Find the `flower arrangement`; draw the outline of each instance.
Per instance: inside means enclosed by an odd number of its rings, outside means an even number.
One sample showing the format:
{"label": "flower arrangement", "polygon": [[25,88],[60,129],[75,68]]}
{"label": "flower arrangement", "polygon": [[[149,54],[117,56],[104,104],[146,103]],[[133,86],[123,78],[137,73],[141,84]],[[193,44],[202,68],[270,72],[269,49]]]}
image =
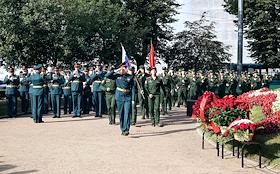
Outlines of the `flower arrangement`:
{"label": "flower arrangement", "polygon": [[[216,100],[212,103],[212,107],[210,111],[210,116],[211,120],[215,125],[219,127],[222,134],[222,135],[226,134],[227,128],[234,120],[239,119],[244,119],[249,117],[249,106],[241,102],[240,101],[236,102],[236,98],[234,96],[230,95],[231,96],[225,96],[224,98]],[[217,132],[215,133],[220,133],[218,132]]]}
{"label": "flower arrangement", "polygon": [[[273,133],[280,132],[280,92],[271,91],[266,88],[262,89],[248,92],[243,94],[237,98],[231,95],[225,97],[220,99],[216,97],[214,93],[206,91],[197,101],[193,106],[192,118],[198,120],[204,128],[211,131],[218,135],[226,136],[230,136],[234,135],[236,138],[241,137],[243,141],[247,141],[251,139],[257,127],[263,127],[262,132],[265,133]],[[264,114],[266,115],[266,119],[258,123],[254,123],[249,120],[250,113],[250,109],[256,105],[261,106]]]}
{"label": "flower arrangement", "polygon": [[202,122],[208,124],[210,123],[209,112],[210,108],[212,107],[211,103],[215,100],[217,100],[217,98],[213,92],[206,91],[201,97],[199,97],[195,104],[191,107],[193,108],[192,119],[196,119],[200,122]]}
{"label": "flower arrangement", "polygon": [[261,131],[264,133],[275,133],[280,132],[280,92],[278,91],[272,91],[266,88],[262,88],[262,89],[245,93],[238,97],[238,100],[245,102],[250,105],[251,108],[253,105],[257,105],[262,107],[262,112],[266,115],[266,119],[258,123],[257,124],[258,127],[262,127],[265,128]]}
{"label": "flower arrangement", "polygon": [[257,127],[255,123],[248,119],[241,119],[233,122],[229,125],[229,130],[230,128],[233,132],[234,138],[239,141],[251,141],[254,135],[254,133]]}
{"label": "flower arrangement", "polygon": [[[270,91],[266,88],[264,88],[259,90],[253,91],[251,91],[247,93],[245,93],[238,97],[238,101],[239,100],[250,105],[251,108],[254,105],[258,105],[262,107],[263,112],[267,117],[271,115],[271,113],[272,113],[280,109],[278,106],[280,106],[280,93],[278,92]],[[276,99],[279,98],[279,101]]]}
{"label": "flower arrangement", "polygon": [[261,133],[266,134],[271,134],[280,132],[280,113],[279,111],[273,116],[269,117],[262,121],[258,123],[257,122],[257,127],[262,127]]}

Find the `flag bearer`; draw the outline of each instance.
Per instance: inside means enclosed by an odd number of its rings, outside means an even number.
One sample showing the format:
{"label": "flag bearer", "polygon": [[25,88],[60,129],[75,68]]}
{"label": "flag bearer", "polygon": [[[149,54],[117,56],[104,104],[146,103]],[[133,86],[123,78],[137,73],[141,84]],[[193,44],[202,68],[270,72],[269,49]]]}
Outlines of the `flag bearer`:
{"label": "flag bearer", "polygon": [[147,78],[145,84],[146,89],[148,92],[149,100],[148,98],[149,108],[149,115],[151,119],[152,123],[152,126],[155,126],[162,127],[162,125],[160,122],[160,90],[162,89],[165,96],[165,92],[163,89],[163,83],[161,79],[156,75],[157,72],[155,67],[154,66],[151,70],[151,77]]}

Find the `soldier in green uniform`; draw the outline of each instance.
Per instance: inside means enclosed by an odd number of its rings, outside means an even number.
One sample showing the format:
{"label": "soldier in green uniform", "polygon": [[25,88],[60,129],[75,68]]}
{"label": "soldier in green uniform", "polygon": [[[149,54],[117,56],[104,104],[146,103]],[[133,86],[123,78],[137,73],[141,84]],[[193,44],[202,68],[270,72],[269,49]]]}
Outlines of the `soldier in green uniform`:
{"label": "soldier in green uniform", "polygon": [[194,71],[191,71],[190,76],[188,88],[189,90],[188,94],[188,98],[187,98],[189,102],[194,101],[192,100],[197,100],[197,79],[196,75]]}
{"label": "soldier in green uniform", "polygon": [[21,109],[24,114],[27,114],[28,113],[29,103],[29,82],[27,81],[27,77],[29,76],[27,68],[24,65],[22,69],[23,70],[21,70],[19,78],[20,78],[20,83],[19,90],[21,102]]}
{"label": "soldier in green uniform", "polygon": [[176,86],[175,77],[174,71],[171,67],[168,73],[169,77],[170,75],[171,81],[171,89],[170,93],[171,99],[171,107],[174,107],[176,103],[175,90]]}
{"label": "soldier in green uniform", "polygon": [[229,80],[230,84],[230,95],[238,96],[237,95],[237,88],[238,84],[237,77],[235,74],[231,73],[230,76],[230,82]]}
{"label": "soldier in green uniform", "polygon": [[43,123],[42,117],[43,101],[44,93],[44,89],[43,85],[45,84],[45,78],[41,73],[42,67],[41,63],[34,68],[36,73],[28,77],[28,81],[32,83],[32,113],[33,119],[35,123]]}
{"label": "soldier in green uniform", "polygon": [[103,97],[104,93],[102,89],[101,88],[101,84],[103,80],[106,73],[105,71],[102,71],[102,68],[100,63],[98,61],[96,65],[96,69],[95,71],[91,77],[91,82],[93,82],[93,99],[94,101],[96,114],[95,117],[102,117],[102,113],[103,113],[102,109]]}
{"label": "soldier in green uniform", "polygon": [[245,93],[250,91],[251,90],[251,86],[249,78],[249,75],[245,73],[246,74],[242,75],[241,84],[242,93]]}
{"label": "soldier in green uniform", "polygon": [[[158,77],[157,76],[157,72],[155,67],[154,66],[151,70],[151,77],[147,78],[145,83],[145,87],[148,92],[149,100],[148,98],[149,108],[149,115],[151,119],[152,125],[153,126],[157,126],[161,127],[162,125],[160,122],[160,90],[163,89],[163,84],[162,80]],[[163,92],[165,92],[164,89]]]}
{"label": "soldier in green uniform", "polygon": [[270,83],[271,83],[272,79],[271,78],[268,74],[265,74],[262,79],[261,81],[262,85],[262,87],[268,88]]}
{"label": "soldier in green uniform", "polygon": [[219,78],[218,80],[218,75],[215,73],[211,73],[210,77],[209,86],[211,92],[212,92],[217,96],[219,96],[220,87]]}
{"label": "soldier in green uniform", "polygon": [[184,105],[186,106],[187,93],[187,89],[189,84],[189,80],[186,75],[184,69],[181,69],[180,72],[180,77],[179,75],[178,80],[176,84],[177,86],[178,92],[178,96],[177,107],[180,107],[180,105]]}
{"label": "soldier in green uniform", "polygon": [[142,119],[146,119],[147,117],[149,120],[148,103],[148,95],[146,90],[145,89],[145,84],[146,78],[150,75],[146,73],[145,74],[145,69],[143,65],[140,65],[139,68],[138,72],[136,73],[138,80],[138,81],[140,85],[140,92],[138,92],[138,96],[139,102],[141,113]]}
{"label": "soldier in green uniform", "polygon": [[172,106],[171,97],[171,77],[168,75],[167,70],[165,67],[161,70],[163,70],[163,72],[161,76],[161,77],[163,84],[163,90],[165,90],[161,92],[161,98],[163,99],[162,106],[163,114],[167,114],[167,109],[170,110],[171,110]]}
{"label": "soldier in green uniform", "polygon": [[60,108],[61,110],[61,96],[63,91],[62,90],[62,86],[65,82],[64,76],[60,74],[59,69],[59,67],[55,67],[54,72],[55,73],[51,73],[51,75],[50,80],[51,78],[51,84],[50,88],[51,92],[51,96],[53,112],[54,115],[53,118],[60,118],[61,113]]}
{"label": "soldier in green uniform", "polygon": [[68,114],[67,113],[71,114],[73,109],[73,105],[71,104],[73,104],[71,91],[71,82],[69,81],[70,73],[69,71],[65,71],[65,77],[64,75],[65,81],[63,89],[64,106],[64,115]]}
{"label": "soldier in green uniform", "polygon": [[4,82],[5,85],[6,83],[6,89],[5,94],[8,100],[8,116],[11,117],[16,117],[17,113],[17,95],[18,91],[17,89],[20,82],[19,78],[16,74],[15,76],[14,68],[10,67],[9,68],[9,74],[5,77]]}
{"label": "soldier in green uniform", "polygon": [[102,82],[102,87],[104,92],[105,90],[105,97],[106,103],[109,119],[109,124],[112,125],[116,124],[115,118],[116,120],[116,115],[115,104],[116,104],[115,100],[115,96],[116,84],[115,79],[111,76],[109,75],[113,73],[114,66],[110,66],[109,68],[108,66],[108,71],[105,75],[105,77],[103,81]]}
{"label": "soldier in green uniform", "polygon": [[117,86],[115,95],[117,106],[119,112],[120,118],[120,126],[122,134],[122,135],[127,136],[129,135],[130,125],[130,119],[131,105],[132,103],[134,98],[133,93],[134,95],[134,77],[128,74],[124,62],[121,67],[118,69],[118,73],[112,73],[109,75],[107,75],[107,78],[111,78],[116,80],[116,86]]}
{"label": "soldier in green uniform", "polygon": [[74,114],[73,118],[80,117],[81,117],[81,106],[83,90],[83,82],[86,80],[85,77],[84,73],[79,69],[80,67],[80,63],[75,63],[74,67],[75,69],[72,73],[69,78],[69,80],[71,83],[71,89],[73,105],[73,110]]}
{"label": "soldier in green uniform", "polygon": [[199,73],[198,71],[197,79],[198,89],[198,93],[197,91],[198,96],[204,95],[202,94],[207,90],[208,86],[208,80],[201,71]]}
{"label": "soldier in green uniform", "polygon": [[135,78],[135,68],[132,66],[131,66],[128,71],[128,74],[132,76],[134,81],[133,86],[134,84],[134,90],[132,92],[133,94],[131,95],[135,97],[133,98],[132,99],[132,107],[131,105],[132,110],[130,115],[131,125],[136,125],[137,119],[137,109],[138,93],[138,88],[137,83],[139,83],[138,79],[137,78],[136,76]]}
{"label": "soldier in green uniform", "polygon": [[251,84],[251,89],[253,90],[257,90],[261,88],[261,80],[258,75],[257,73],[254,73],[250,80]]}
{"label": "soldier in green uniform", "polygon": [[92,91],[91,93],[91,88],[90,83],[91,79],[89,75],[89,71],[87,67],[86,66],[84,72],[86,81],[84,82],[83,83],[83,114],[89,114],[90,108],[90,102],[92,95],[91,96]]}

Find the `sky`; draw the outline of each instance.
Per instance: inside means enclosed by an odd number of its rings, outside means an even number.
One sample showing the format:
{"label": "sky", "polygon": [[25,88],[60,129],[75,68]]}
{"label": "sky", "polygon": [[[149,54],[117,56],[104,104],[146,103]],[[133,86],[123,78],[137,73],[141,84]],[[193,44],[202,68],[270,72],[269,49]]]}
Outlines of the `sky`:
{"label": "sky", "polygon": [[[219,41],[221,41],[225,44],[231,46],[229,53],[232,54],[231,63],[237,63],[237,26],[233,22],[234,19],[236,19],[235,16],[228,14],[224,9],[222,5],[224,0],[177,0],[178,3],[183,5],[178,9],[179,13],[175,18],[179,20],[176,23],[172,24],[176,32],[181,32],[184,28],[184,21],[190,21],[199,20],[203,12],[207,12],[206,16],[208,20],[216,22],[215,28],[216,26],[216,33]],[[244,40],[243,63],[253,63],[253,60],[249,56],[248,51],[246,47],[247,43],[245,39]]]}

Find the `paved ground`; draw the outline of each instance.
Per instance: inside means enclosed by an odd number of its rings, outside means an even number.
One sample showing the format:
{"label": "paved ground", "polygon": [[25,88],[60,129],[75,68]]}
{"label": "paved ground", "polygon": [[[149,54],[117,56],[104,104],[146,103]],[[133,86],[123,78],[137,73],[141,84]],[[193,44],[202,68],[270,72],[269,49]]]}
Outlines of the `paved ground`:
{"label": "paved ground", "polygon": [[218,173],[240,173],[244,174],[250,173],[254,174],[266,172],[256,169],[256,165],[246,165],[245,169],[240,168],[240,159],[233,158],[227,153],[224,160],[216,156],[216,149],[211,145],[206,142],[206,150],[201,150],[201,138],[196,129],[196,124],[186,117],[185,110],[178,108],[167,116],[163,117],[164,127],[160,128],[155,128],[151,126],[148,120],[139,120],[138,127],[132,127],[130,137],[124,137],[120,135],[119,126],[109,126],[106,118],[97,120],[91,116],[87,116],[81,119],[74,119],[68,116],[60,119],[55,119],[48,117],[44,118],[45,124],[33,124],[31,118],[4,119],[0,119],[0,173],[9,174],[26,174],[30,173],[57,174],[71,173],[76,174],[97,174],[101,173],[112,174],[180,174],[199,173],[203,174]]}

